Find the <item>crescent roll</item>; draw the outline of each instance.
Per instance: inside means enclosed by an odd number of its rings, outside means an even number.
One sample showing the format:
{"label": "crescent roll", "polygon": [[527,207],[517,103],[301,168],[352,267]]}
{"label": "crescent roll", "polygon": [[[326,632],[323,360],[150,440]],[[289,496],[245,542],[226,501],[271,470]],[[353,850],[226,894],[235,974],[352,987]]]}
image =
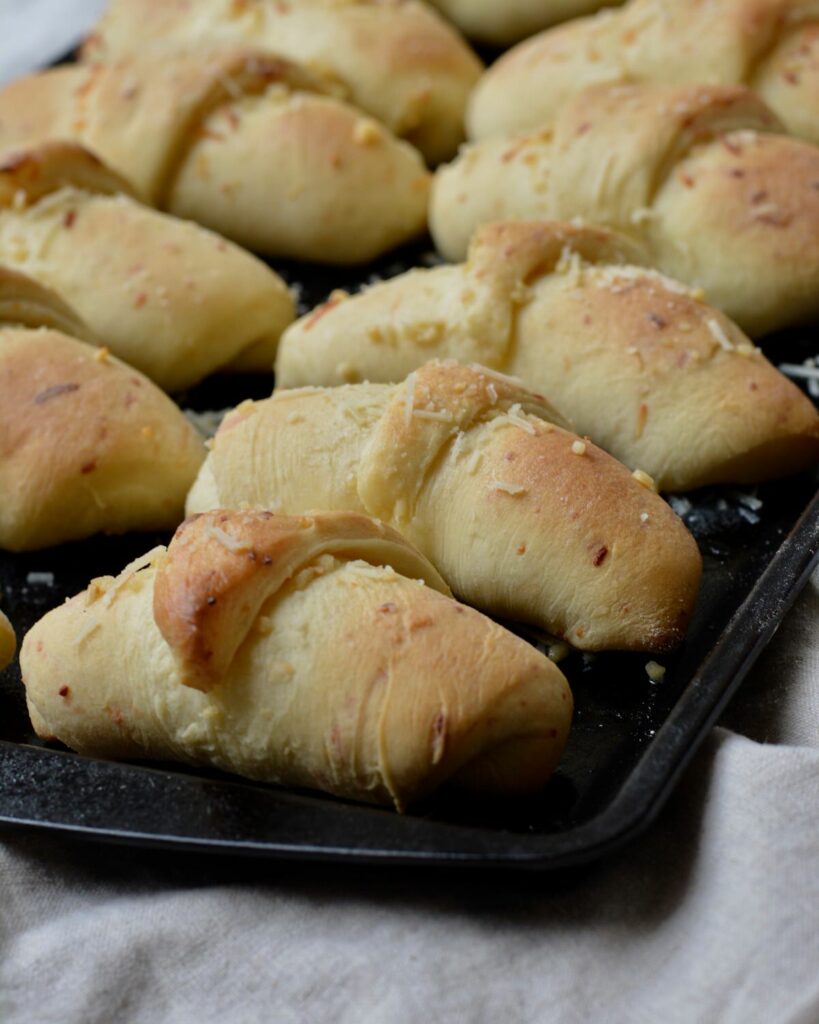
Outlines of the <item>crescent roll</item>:
{"label": "crescent roll", "polygon": [[263,513],[218,511],[182,524],[168,549],[156,548],[114,577],[104,577],[39,621],[22,642],[21,665],[31,719],[40,737],[57,738],[82,754],[118,758],[156,758],[212,766],[260,780],[319,789],[344,797],[406,808],[445,782],[487,793],[515,794],[536,790],[546,782],[565,745],[572,712],[571,694],[563,674],[540,652],[477,612],[453,601],[432,565],[389,528],[354,513],[333,513],[294,518]]}
{"label": "crescent roll", "polygon": [[684,490],[710,483],[746,483],[786,475],[819,461],[819,414],[810,399],[771,365],[732,322],[677,283],[635,264],[641,255],[631,241],[604,230],[566,224],[536,223],[489,224],[474,234],[466,264],[410,271],[343,300],[339,295],[292,325],[282,338],[275,376],[279,387],[398,381],[434,356],[474,362],[522,378],[529,387],[547,394],[580,434],[588,435],[622,462],[649,472],[661,490]]}
{"label": "crescent roll", "polygon": [[98,344],[98,340],[75,311],[53,291],[26,275],[0,264],[0,329],[10,326],[36,329],[46,327],[93,344]]}
{"label": "crescent roll", "polygon": [[819,8],[814,0],[632,0],[621,8],[555,28],[519,45],[496,62],[484,75],[471,95],[467,118],[470,137],[508,136],[531,131],[556,117],[561,107],[581,89],[600,83],[743,84],[756,91],[781,119],[789,132],[819,145]]}
{"label": "crescent roll", "polygon": [[[31,550],[103,532],[173,528],[182,518],[185,496],[205,456],[201,439],[174,403],[144,376],[101,350],[53,329],[6,325],[0,325],[0,549]],[[0,297],[9,287],[10,272],[0,270]],[[14,309],[0,298],[0,310],[14,318]],[[46,305],[48,293],[40,288],[40,302]],[[30,294],[39,288],[29,284]]]}
{"label": "crescent roll", "polygon": [[583,649],[664,649],[680,641],[697,595],[701,564],[695,541],[665,502],[654,493],[645,474],[634,475],[604,452],[566,430],[559,415],[542,399],[516,382],[483,368],[433,362],[420,368],[398,386],[367,384],[279,391],[268,401],[244,403],[224,420],[187,502],[188,512],[243,504],[294,513],[312,509],[351,509],[369,514],[395,527],[433,563],[461,599],[494,615],[533,623]]}
{"label": "crescent roll", "polygon": [[281,331],[295,318],[293,298],[281,278],[255,257],[207,230],[147,208],[131,199],[122,180],[81,147],[59,141],[0,158],[0,261],[19,269],[66,298],[93,332],[118,356],[168,390],[180,390],[197,382],[213,371],[235,364],[248,371],[270,370]]}
{"label": "crescent roll", "polygon": [[433,164],[452,157],[463,137],[463,121],[467,97],[483,69],[481,63],[460,36],[427,6],[415,0],[366,0],[300,0],[284,3],[273,0],[198,0],[193,7],[156,0],[114,0],[82,51],[85,60],[106,61],[158,41],[201,46],[215,40],[266,48],[305,65],[339,84],[350,101],[383,122],[397,135],[409,139]]}
{"label": "crescent roll", "polygon": [[567,104],[552,125],[533,135],[478,143],[436,174],[429,221],[435,242],[448,259],[463,259],[472,233],[483,222],[501,219],[580,219],[627,233],[645,244],[650,262],[669,276],[705,290],[708,300],[753,336],[815,319],[819,309],[819,147],[779,134],[780,126],[772,112],[748,90],[734,86],[611,86],[588,89]]}
{"label": "crescent roll", "polygon": [[611,6],[623,0],[505,0],[500,3],[496,0],[430,0],[433,4],[452,21],[470,38],[482,43],[498,46],[508,46],[558,23],[592,13],[604,6]]}
{"label": "crescent roll", "polygon": [[16,637],[12,626],[8,619],[2,611],[0,611],[0,670],[4,669],[13,659],[16,649]]}
{"label": "crescent roll", "polygon": [[336,263],[364,262],[424,231],[429,177],[418,151],[360,112],[326,93],[331,86],[287,61],[244,48],[212,53],[159,52],[120,59],[105,66],[63,66],[12,83],[0,91],[0,150],[35,145],[51,139],[70,139],[86,146],[128,181],[137,197],[145,203],[202,224],[252,250],[269,255]]}

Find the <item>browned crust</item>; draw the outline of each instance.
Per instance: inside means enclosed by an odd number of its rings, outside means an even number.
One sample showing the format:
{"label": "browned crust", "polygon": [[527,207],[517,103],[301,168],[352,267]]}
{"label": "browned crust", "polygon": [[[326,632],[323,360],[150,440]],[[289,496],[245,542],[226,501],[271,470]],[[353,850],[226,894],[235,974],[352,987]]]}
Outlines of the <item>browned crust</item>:
{"label": "browned crust", "polygon": [[[248,46],[228,46],[217,49],[160,51],[143,56],[128,56],[103,66],[57,68],[13,83],[0,93],[0,138],[6,146],[34,144],[56,134],[69,136],[98,152],[131,177],[131,167],[118,158],[131,153],[143,142],[142,173],[133,176],[132,187],[153,205],[161,206],[197,129],[216,107],[241,95],[259,95],[276,82],[294,90],[323,93],[331,91],[329,84],[291,61]],[[27,113],[36,104],[35,114]]]}
{"label": "browned crust", "polygon": [[484,66],[458,32],[426,3],[406,0],[369,0],[365,3],[287,2],[226,3],[199,0],[195,13],[174,3],[155,0],[126,0],[112,4],[82,49],[83,61],[105,61],[132,50],[165,41],[196,46],[213,39],[240,39],[284,53],[319,69],[356,105],[382,120],[392,131],[414,143],[433,164],[452,156],[462,137],[463,108],[468,93]]}
{"label": "browned crust", "polygon": [[487,223],[477,229],[471,239],[467,260],[467,272],[478,278],[500,278],[510,289],[519,282],[524,284],[553,271],[567,251],[576,253],[585,260],[595,263],[621,263],[645,265],[647,257],[640,245],[630,238],[602,227],[558,221],[505,221]]}
{"label": "browned crust", "polygon": [[301,516],[281,516],[265,511],[214,511],[191,517],[179,527],[157,572],[154,593],[154,615],[157,626],[178,659],[183,683],[205,691],[218,683],[253,626],[263,605],[289,580],[325,553],[363,559],[377,565],[392,565],[399,573],[424,580],[433,589],[449,594],[448,588],[432,565],[394,530],[359,513],[343,512]]}
{"label": "browned crust", "polygon": [[107,530],[171,528],[181,519],[184,495],[204,456],[202,441],[171,400],[141,374],[100,350],[56,331],[7,327],[0,332],[0,491],[4,498],[0,518],[0,545],[12,550],[29,550]]}
{"label": "browned crust", "polygon": [[[430,362],[416,370],[397,391],[384,413],[365,451],[359,478],[359,493],[369,512],[387,520],[407,521],[412,517],[416,500],[437,457],[457,431],[466,431],[482,419],[520,405],[522,413],[531,413],[552,423],[567,427],[566,421],[542,396],[528,390],[522,382],[500,376],[480,367],[465,366],[452,360]],[[446,419],[435,419],[436,414],[443,414]]]}
{"label": "browned crust", "polygon": [[7,153],[0,157],[0,207],[13,207],[21,203],[25,206],[32,206],[43,197],[64,187],[71,186],[89,192],[103,194],[124,193],[133,196],[133,190],[126,180],[110,168],[97,156],[81,145],[64,141],[49,141],[26,149]]}

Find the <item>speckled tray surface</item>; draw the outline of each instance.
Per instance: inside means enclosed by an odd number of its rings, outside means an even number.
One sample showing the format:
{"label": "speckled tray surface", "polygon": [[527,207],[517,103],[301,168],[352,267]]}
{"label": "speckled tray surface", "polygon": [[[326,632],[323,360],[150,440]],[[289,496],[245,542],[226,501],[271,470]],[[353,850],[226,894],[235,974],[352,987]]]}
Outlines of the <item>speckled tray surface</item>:
{"label": "speckled tray surface", "polygon": [[[636,836],[656,815],[691,756],[782,619],[819,557],[819,501],[816,472],[754,489],[713,488],[673,500],[698,542],[705,560],[704,586],[686,643],[673,655],[661,659],[668,669],[663,683],[652,683],[645,672],[646,655],[572,653],[561,663],[575,694],[576,716],[566,753],[553,779],[538,796],[499,804],[443,795],[405,816],[328,797],[242,781],[226,775],[176,766],[120,764],[85,758],[37,740],[28,722],[17,663],[0,675],[0,821],[126,843],[245,855],[424,864],[553,868],[593,860]],[[41,614],[86,586],[91,576],[118,572],[127,562],[167,536],[130,535],[118,538],[98,538],[28,555],[0,554],[2,605],[21,635]],[[402,250],[363,270],[273,264],[300,291],[302,309],[311,308],[337,286],[352,290],[371,280],[435,261],[428,241]],[[184,407],[203,411],[270,394],[272,378],[219,376],[176,398]],[[774,363],[798,363],[819,353],[817,332],[806,329],[762,343]],[[542,642],[530,629],[518,631],[533,643]]]}

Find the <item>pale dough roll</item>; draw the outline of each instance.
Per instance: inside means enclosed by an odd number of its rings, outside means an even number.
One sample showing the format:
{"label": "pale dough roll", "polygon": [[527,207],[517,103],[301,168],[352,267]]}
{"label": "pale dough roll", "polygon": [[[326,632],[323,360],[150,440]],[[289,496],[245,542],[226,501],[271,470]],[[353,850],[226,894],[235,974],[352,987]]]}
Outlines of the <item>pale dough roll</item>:
{"label": "pale dough roll", "polygon": [[452,156],[463,137],[464,110],[468,95],[483,67],[462,38],[425,4],[411,0],[301,0],[285,3],[274,0],[256,0],[238,5],[230,0],[200,0],[192,7],[160,0],[114,0],[82,51],[85,59],[98,61],[145,49],[145,44],[159,41],[200,46],[215,40],[266,48],[300,62],[340,83],[351,102],[378,118],[397,135],[408,138],[433,164]]}
{"label": "pale dough roll", "polygon": [[819,9],[814,0],[633,0],[621,8],[555,28],[524,42],[497,61],[484,75],[471,95],[467,119],[469,135],[474,139],[532,131],[557,116],[561,107],[574,95],[593,84],[651,82],[679,85],[700,83],[748,85],[772,107],[790,132],[819,145],[819,124],[815,115],[819,101]]}
{"label": "pale dough roll", "polygon": [[[171,759],[213,766],[261,780],[321,789],[349,798],[406,807],[448,780],[487,792],[520,793],[540,788],[548,778],[566,742],[572,709],[571,693],[561,672],[538,651],[484,617],[432,588],[444,587],[431,566],[388,529],[356,515],[322,515],[296,520],[256,513],[217,512],[185,524],[168,549],[157,548],[113,578],[95,579],[87,590],[43,618],[24,639],[21,661],[30,713],[37,732],[92,756]],[[238,645],[207,692],[183,684],[180,640],[196,623],[207,629],[212,616],[237,617],[242,629]],[[269,588],[263,581],[277,571],[283,543],[301,548]],[[172,559],[181,538],[188,542],[185,560]],[[409,579],[391,567],[394,557],[417,578]],[[342,534],[333,551],[331,529],[340,521]],[[156,604],[161,587],[175,601]],[[241,615],[249,594],[254,612]]]}
{"label": "pale dough roll", "polygon": [[16,637],[12,626],[8,619],[2,611],[0,611],[0,670],[6,667],[10,662],[14,656],[16,649]]}
{"label": "pale dough roll", "polygon": [[546,128],[536,133],[512,139],[492,139],[464,147],[456,160],[438,169],[433,181],[429,210],[429,226],[436,247],[446,259],[455,262],[465,260],[474,231],[483,224],[496,221],[557,219],[551,185],[553,160],[553,129]]}
{"label": "pale dough roll", "polygon": [[289,62],[248,49],[198,53],[161,51],[122,59],[105,66],[73,66],[57,68],[14,82],[0,91],[0,149],[37,145],[52,138],[71,139],[88,147],[126,179],[143,202],[198,221],[267,255],[346,263],[364,262],[424,231],[429,177],[419,153],[356,109],[326,94],[332,86]]}
{"label": "pale dough roll", "polygon": [[558,23],[592,13],[605,6],[612,6],[622,0],[505,0],[499,3],[495,0],[430,0],[471,39],[497,46],[508,46]]}
{"label": "pale dough roll", "polygon": [[819,148],[778,133],[778,122],[769,109],[746,89],[735,86],[711,87],[618,86],[591,88],[566,104],[554,124],[532,136],[478,143],[437,174],[430,207],[430,226],[437,246],[450,259],[463,259],[472,232],[482,223],[499,219],[579,219],[620,230],[647,244],[648,259],[663,272],[705,290],[707,298],[753,336],[810,321],[819,313]]}
{"label": "pale dough roll", "polygon": [[[105,170],[91,154],[72,144],[52,143],[0,159],[0,259],[58,292],[76,309],[97,338],[104,340],[112,352],[170,391],[185,388],[241,357],[243,370],[270,370],[280,334],[294,316],[293,298],[281,278],[255,257],[210,231],[152,210],[123,195],[100,188]],[[92,186],[87,172],[95,170],[97,179]]]}
{"label": "pale dough roll", "polygon": [[330,386],[354,381],[397,382],[434,356],[475,362],[521,378],[529,386],[548,395],[581,435],[587,435],[626,464],[649,472],[661,490],[685,490],[711,483],[747,483],[788,474],[811,465],[819,456],[819,416],[811,400],[774,368],[730,320],[680,284],[638,264],[641,251],[624,237],[603,230],[565,224],[532,222],[487,225],[475,233],[465,265],[411,271],[348,298],[336,297],[292,325],[282,338],[275,375],[279,387]]}
{"label": "pale dough roll", "polygon": [[32,328],[46,327],[96,345],[97,339],[75,311],[54,292],[30,277],[0,264],[0,325],[10,325]]}
{"label": "pale dough roll", "polygon": [[102,532],[113,533],[174,527],[182,516],[185,495],[204,457],[203,443],[177,407],[145,377],[105,352],[52,330],[0,327],[0,492],[0,548],[29,551]]}
{"label": "pale dough roll", "polygon": [[312,509],[355,509],[390,523],[430,558],[458,596],[492,614],[532,622],[584,649],[661,649],[680,640],[697,594],[701,563],[694,540],[666,504],[608,455],[555,423],[564,422],[543,399],[488,370],[431,362],[397,386],[367,384],[277,392],[271,400],[240,405],[223,423],[187,502],[188,512],[242,504],[294,513]]}
{"label": "pale dough roll", "polygon": [[[204,223],[255,251],[298,259],[341,264],[366,262],[423,231],[430,180],[415,150],[391,136],[382,125],[333,99],[271,92],[263,106],[253,97],[219,109],[204,122],[202,136],[192,145],[180,166],[168,197],[168,209],[177,215]],[[229,145],[225,145],[225,133],[234,133]],[[240,119],[241,131],[236,131],[234,118]]]}
{"label": "pale dough roll", "polygon": [[694,148],[658,190],[653,206],[656,216],[645,221],[646,238],[657,264],[673,277],[703,285],[711,303],[734,317],[754,337],[783,327],[815,322],[819,311],[819,148],[782,135],[739,131],[722,137],[718,142]]}

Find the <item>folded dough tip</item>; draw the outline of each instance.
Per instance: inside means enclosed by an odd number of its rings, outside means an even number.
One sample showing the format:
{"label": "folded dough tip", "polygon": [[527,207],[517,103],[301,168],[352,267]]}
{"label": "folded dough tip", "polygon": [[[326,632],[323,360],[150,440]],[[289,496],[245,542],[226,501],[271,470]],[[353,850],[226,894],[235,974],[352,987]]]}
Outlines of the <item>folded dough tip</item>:
{"label": "folded dough tip", "polygon": [[[105,577],[40,620],[24,638],[21,663],[31,717],[39,734],[55,737],[81,753],[105,757],[162,759],[209,765],[259,780],[320,789],[353,799],[407,808],[453,777],[459,784],[492,792],[525,793],[546,783],[566,742],[572,711],[571,693],[561,671],[539,651],[478,612],[451,599],[430,564],[391,529],[360,514],[334,513],[287,517],[258,512],[218,510],[185,523],[166,550],[159,547],[131,564],[117,578]],[[213,661],[218,675],[207,688],[192,688],[185,673]]]}

